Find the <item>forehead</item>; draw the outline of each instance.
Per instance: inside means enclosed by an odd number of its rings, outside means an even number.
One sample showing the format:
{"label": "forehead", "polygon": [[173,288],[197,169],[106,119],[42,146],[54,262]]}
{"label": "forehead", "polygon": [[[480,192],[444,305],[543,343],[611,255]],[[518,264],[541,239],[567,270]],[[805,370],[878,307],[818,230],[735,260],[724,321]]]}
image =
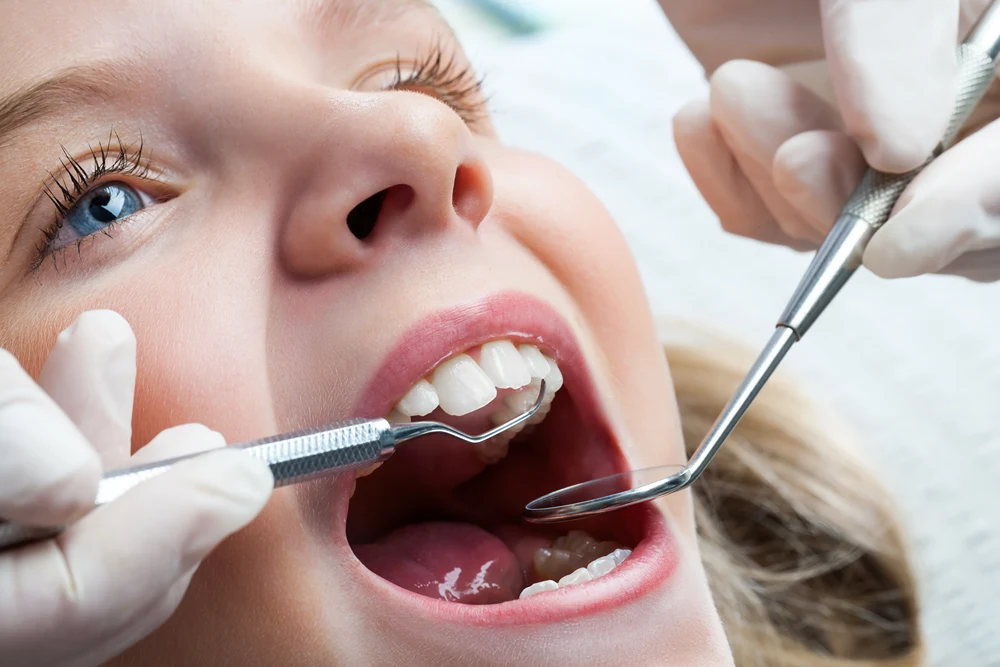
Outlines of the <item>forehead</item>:
{"label": "forehead", "polygon": [[90,61],[141,60],[152,53],[165,50],[178,59],[191,59],[201,54],[216,59],[227,52],[235,56],[242,47],[329,45],[333,41],[351,42],[391,24],[412,19],[429,20],[444,28],[444,23],[426,0],[0,0],[0,95],[8,94],[39,78]]}

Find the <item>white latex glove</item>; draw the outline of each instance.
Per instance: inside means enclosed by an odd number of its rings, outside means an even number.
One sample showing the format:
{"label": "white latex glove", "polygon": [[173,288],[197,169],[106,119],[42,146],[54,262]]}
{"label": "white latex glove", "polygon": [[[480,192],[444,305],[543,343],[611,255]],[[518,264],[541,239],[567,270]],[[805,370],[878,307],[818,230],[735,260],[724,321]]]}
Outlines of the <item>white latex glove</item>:
{"label": "white latex glove", "polygon": [[[224,538],[250,522],[265,505],[274,482],[267,466],[236,450],[222,450],[185,462],[156,478],[135,487],[113,503],[93,511],[56,538],[0,554],[0,663],[7,665],[98,665],[133,644],[164,622],[176,608],[199,562]],[[10,353],[0,349],[0,517],[31,524],[60,525],[82,516],[93,504],[101,471],[226,445],[221,435],[196,424],[166,430],[130,459],[131,418],[135,377],[135,337],[125,320],[111,311],[90,311],[80,316],[58,339],[36,385]]]}
{"label": "white latex glove", "polygon": [[[762,0],[749,3],[739,0],[659,0],[675,28],[710,74],[710,100],[688,104],[674,120],[678,150],[698,188],[729,232],[802,250],[815,248],[820,243],[868,164],[883,171],[904,172],[920,165],[943,135],[955,101],[956,46],[988,3],[984,0]],[[976,113],[962,141],[926,169],[901,196],[892,218],[869,244],[864,265],[882,277],[905,277],[931,272],[954,273],[978,280],[1000,280],[1000,124],[1000,96],[995,85]]]}

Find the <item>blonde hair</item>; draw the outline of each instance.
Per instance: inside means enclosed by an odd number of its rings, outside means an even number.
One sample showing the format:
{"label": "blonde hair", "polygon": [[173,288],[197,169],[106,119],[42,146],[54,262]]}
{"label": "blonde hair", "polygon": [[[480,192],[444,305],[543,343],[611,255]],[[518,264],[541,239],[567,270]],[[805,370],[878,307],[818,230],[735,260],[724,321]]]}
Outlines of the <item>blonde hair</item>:
{"label": "blonde hair", "polygon": [[[918,628],[916,587],[900,525],[891,502],[875,476],[846,445],[845,438],[831,430],[830,421],[805,402],[801,394],[780,377],[773,378],[693,489],[699,545],[711,589],[739,667],[778,667],[905,666],[922,664],[922,651]],[[734,391],[753,359],[729,346],[665,346],[677,390],[688,454],[696,447]]]}

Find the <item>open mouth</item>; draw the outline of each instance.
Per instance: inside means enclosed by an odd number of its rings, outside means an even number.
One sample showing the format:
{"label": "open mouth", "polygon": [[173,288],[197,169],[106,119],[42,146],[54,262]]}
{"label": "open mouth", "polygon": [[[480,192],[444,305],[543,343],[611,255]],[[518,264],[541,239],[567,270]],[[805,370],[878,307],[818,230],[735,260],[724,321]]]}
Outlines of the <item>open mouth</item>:
{"label": "open mouth", "polygon": [[402,446],[385,464],[368,474],[359,474],[347,515],[347,541],[366,569],[404,595],[459,608],[468,605],[515,607],[523,621],[530,605],[549,608],[542,614],[549,618],[558,599],[573,608],[573,595],[585,594],[587,606],[608,607],[647,590],[669,574],[675,559],[665,524],[654,509],[639,507],[565,524],[535,526],[522,521],[522,510],[529,501],[558,488],[627,469],[578,346],[563,321],[548,306],[518,295],[505,295],[473,307],[438,316],[440,336],[433,340],[406,335],[373,384],[376,400],[391,423],[426,419],[444,422],[472,434],[484,432],[526,411],[536,400],[541,379],[547,384],[542,408],[527,423],[479,445],[468,445],[443,436],[431,436]]}

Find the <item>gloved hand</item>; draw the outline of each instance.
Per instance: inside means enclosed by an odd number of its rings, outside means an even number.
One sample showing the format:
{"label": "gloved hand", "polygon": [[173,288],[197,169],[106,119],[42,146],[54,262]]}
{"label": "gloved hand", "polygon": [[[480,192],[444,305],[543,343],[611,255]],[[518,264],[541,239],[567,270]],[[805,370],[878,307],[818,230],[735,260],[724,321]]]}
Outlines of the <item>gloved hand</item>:
{"label": "gloved hand", "polygon": [[[121,652],[164,622],[178,605],[199,562],[227,536],[249,523],[265,505],[274,482],[267,466],[236,450],[223,450],[184,462],[158,477],[137,486],[117,500],[90,513],[55,539],[0,553],[0,661],[5,665],[96,665]],[[167,429],[130,459],[131,422],[135,374],[135,337],[125,320],[111,311],[88,311],[58,338],[36,385],[10,353],[0,349],[0,517],[31,524],[62,525],[92,509],[101,471],[226,445],[221,435],[196,424]]]}
{"label": "gloved hand", "polygon": [[[758,0],[750,4],[739,0],[659,0],[673,25],[711,76],[709,101],[689,103],[674,120],[678,150],[699,190],[730,232],[803,250],[819,245],[868,165],[884,171],[903,172],[920,166],[944,133],[955,99],[956,47],[988,4],[988,0]],[[872,239],[864,258],[865,266],[883,277],[905,277],[931,272],[954,273],[978,280],[1000,280],[1000,123],[1000,92],[995,85],[978,109],[960,142],[926,169],[901,196],[892,218]]]}

